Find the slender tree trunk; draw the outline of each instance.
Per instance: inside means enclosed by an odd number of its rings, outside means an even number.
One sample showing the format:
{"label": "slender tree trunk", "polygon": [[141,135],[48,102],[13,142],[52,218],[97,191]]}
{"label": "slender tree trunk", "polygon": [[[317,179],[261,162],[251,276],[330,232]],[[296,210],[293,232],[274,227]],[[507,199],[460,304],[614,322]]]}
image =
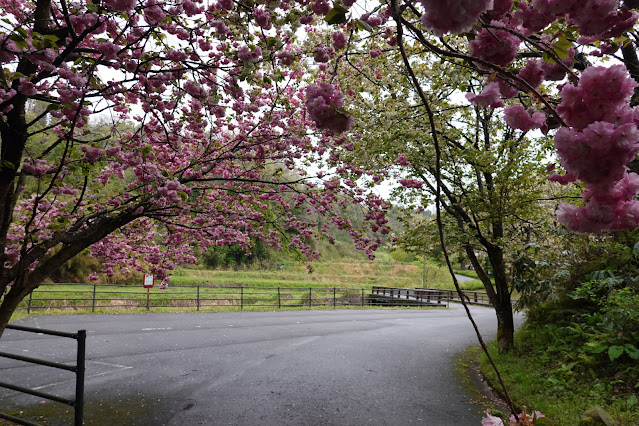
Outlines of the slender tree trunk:
{"label": "slender tree trunk", "polygon": [[493,276],[494,284],[477,258],[471,246],[469,244],[465,249],[470,261],[483,284],[491,303],[495,310],[497,319],[497,335],[498,347],[500,352],[506,351],[512,348],[514,344],[514,321],[512,307],[506,274],[505,263],[503,257],[503,250],[494,246],[487,250],[489,260],[493,269]]}
{"label": "slender tree trunk", "polygon": [[495,309],[498,322],[497,338],[499,351],[502,352],[511,349],[514,344],[514,322],[512,306],[506,271],[506,265],[502,248],[493,246],[487,249],[489,260],[493,269],[493,274],[495,293],[495,300],[491,301]]}
{"label": "slender tree trunk", "polygon": [[495,307],[498,325],[497,330],[497,339],[499,352],[507,351],[514,346],[514,321],[511,301],[510,298],[500,298]]}

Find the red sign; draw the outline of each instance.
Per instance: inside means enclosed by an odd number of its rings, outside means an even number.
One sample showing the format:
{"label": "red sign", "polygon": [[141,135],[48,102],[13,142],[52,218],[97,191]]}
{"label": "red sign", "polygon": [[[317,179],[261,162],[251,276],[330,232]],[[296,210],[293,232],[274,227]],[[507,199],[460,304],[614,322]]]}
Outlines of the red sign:
{"label": "red sign", "polygon": [[143,287],[146,288],[152,288],[154,285],[154,276],[150,274],[144,274]]}

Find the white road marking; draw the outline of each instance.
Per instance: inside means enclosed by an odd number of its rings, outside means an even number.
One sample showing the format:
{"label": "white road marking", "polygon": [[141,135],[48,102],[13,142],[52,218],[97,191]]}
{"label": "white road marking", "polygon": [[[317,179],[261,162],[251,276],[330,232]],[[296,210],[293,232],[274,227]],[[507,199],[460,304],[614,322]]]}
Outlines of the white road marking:
{"label": "white road marking", "polygon": [[171,330],[171,327],[161,328],[163,327],[160,327],[156,328],[144,328],[140,330],[143,331],[147,331],[164,330]]}
{"label": "white road marking", "polygon": [[[91,378],[105,375],[133,368],[132,366],[125,366],[121,365],[102,362],[94,361],[87,361],[87,363],[93,363],[112,367],[116,368],[113,370],[97,373],[85,376],[85,380]],[[32,388],[31,389],[35,390],[39,390],[55,386],[72,382],[75,382],[75,379],[69,379],[67,380],[61,381],[47,384]]]}

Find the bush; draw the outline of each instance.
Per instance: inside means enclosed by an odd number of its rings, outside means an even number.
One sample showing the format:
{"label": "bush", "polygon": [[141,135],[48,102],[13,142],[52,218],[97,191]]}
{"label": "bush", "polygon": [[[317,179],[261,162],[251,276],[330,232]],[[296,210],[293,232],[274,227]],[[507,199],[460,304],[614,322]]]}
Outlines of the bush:
{"label": "bush", "polygon": [[390,254],[391,258],[397,262],[408,263],[412,262],[416,260],[416,257],[414,253],[410,253],[400,248],[398,248],[393,250]]}

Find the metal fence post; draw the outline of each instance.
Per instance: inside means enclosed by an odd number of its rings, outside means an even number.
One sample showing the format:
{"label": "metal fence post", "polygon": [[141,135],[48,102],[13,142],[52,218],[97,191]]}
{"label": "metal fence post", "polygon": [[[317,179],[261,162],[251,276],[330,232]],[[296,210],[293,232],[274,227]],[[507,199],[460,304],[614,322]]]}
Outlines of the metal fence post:
{"label": "metal fence post", "polygon": [[277,288],[278,296],[278,309],[281,309],[281,292],[280,287]]}
{"label": "metal fence post", "polygon": [[93,285],[92,300],[92,312],[96,311],[95,310],[96,294],[96,285],[95,281]]}
{"label": "metal fence post", "polygon": [[243,309],[244,301],[244,293],[243,286],[240,286],[240,291],[241,295],[240,293],[241,298],[240,296],[241,302],[241,309]]}
{"label": "metal fence post", "polygon": [[336,305],[336,289],[334,286],[333,293],[333,306],[335,309]]}
{"label": "metal fence post", "polygon": [[149,303],[150,295],[150,291],[148,287],[147,290],[146,307],[148,312],[150,309],[150,301]]}
{"label": "metal fence post", "polygon": [[201,286],[197,285],[197,311],[201,310],[200,309],[200,287]]}
{"label": "metal fence post", "polygon": [[312,287],[309,287],[309,309],[311,308],[312,304]]}
{"label": "metal fence post", "polygon": [[361,289],[361,306],[364,306],[364,289]]}
{"label": "metal fence post", "polygon": [[75,415],[75,426],[83,426],[84,391],[85,369],[86,334],[86,330],[79,330],[77,334],[78,349],[77,350],[76,378],[75,399],[75,405],[74,409]]}
{"label": "metal fence post", "polygon": [[27,309],[27,314],[29,314],[31,309],[32,296],[33,292],[33,291],[29,293],[29,297]]}

